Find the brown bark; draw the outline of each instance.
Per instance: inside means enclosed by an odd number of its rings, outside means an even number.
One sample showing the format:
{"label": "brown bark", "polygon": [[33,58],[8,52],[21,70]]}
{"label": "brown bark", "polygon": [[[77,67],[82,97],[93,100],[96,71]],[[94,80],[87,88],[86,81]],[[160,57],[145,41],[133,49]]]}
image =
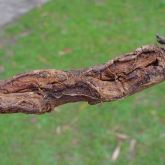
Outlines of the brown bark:
{"label": "brown bark", "polygon": [[18,75],[8,80],[0,81],[0,113],[14,113],[18,112],[39,114],[52,111],[55,107],[69,102],[86,101],[90,104],[96,104],[102,102],[108,102],[120,99],[133,94],[146,88],[165,80],[165,50],[157,46],[144,46],[137,49],[133,52],[125,55],[121,57],[114,59],[103,65],[95,66],[87,69],[67,71],[55,70],[37,70],[27,73]]}

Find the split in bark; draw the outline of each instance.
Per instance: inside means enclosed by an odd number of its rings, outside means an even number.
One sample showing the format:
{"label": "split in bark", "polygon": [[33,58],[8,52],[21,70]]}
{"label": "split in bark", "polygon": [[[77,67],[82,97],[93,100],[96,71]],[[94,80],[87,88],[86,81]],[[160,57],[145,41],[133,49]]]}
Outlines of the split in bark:
{"label": "split in bark", "polygon": [[165,80],[165,50],[157,46],[144,46],[137,49],[133,52],[127,54],[123,56],[110,61],[106,64],[92,67],[87,69],[67,71],[55,70],[37,70],[27,73],[18,75],[8,80],[0,80],[0,113],[14,113],[18,112],[27,113],[40,114],[51,111],[57,106],[67,103],[71,102],[86,101],[90,104],[96,104],[102,102],[108,102],[120,99],[133,94],[146,88]]}

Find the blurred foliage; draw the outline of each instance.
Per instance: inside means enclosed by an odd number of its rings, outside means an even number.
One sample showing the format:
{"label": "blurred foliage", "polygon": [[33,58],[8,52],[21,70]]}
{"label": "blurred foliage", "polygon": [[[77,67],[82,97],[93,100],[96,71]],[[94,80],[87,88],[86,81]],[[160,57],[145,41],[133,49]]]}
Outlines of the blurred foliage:
{"label": "blurred foliage", "polygon": [[[165,165],[165,159],[165,82],[154,87],[120,101],[90,106],[86,103],[79,103],[69,104],[56,108],[53,113],[38,116],[34,115],[16,114],[0,115],[0,164],[3,165],[91,165],[107,165],[111,164],[120,165],[126,164],[133,165]],[[48,68],[62,69],[66,70],[71,69],[87,67],[93,65],[106,62],[116,56],[129,52],[142,45],[155,43],[155,34],[158,32],[165,36],[165,0],[145,0],[141,1],[129,0],[120,0],[116,1],[108,0],[53,0],[43,6],[38,7],[15,22],[7,26],[0,38],[0,78],[3,79],[19,73],[35,69]],[[117,146],[120,146],[120,151],[115,161],[111,160]],[[131,148],[131,143],[132,139],[136,142],[136,146]],[[122,136],[126,136],[125,140],[121,140]]]}

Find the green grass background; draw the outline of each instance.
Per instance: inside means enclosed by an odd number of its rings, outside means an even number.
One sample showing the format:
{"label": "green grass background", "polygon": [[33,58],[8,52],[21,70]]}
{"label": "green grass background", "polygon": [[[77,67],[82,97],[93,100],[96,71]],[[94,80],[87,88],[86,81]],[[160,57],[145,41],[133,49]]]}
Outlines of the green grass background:
{"label": "green grass background", "polygon": [[[0,165],[108,165],[112,164],[117,165],[165,165],[165,82],[161,84],[120,101],[91,106],[86,103],[79,103],[69,104],[56,108],[56,111],[45,115],[32,115],[18,114],[0,115]],[[0,72],[0,78],[5,79],[13,75],[23,72],[35,69],[48,68],[62,69],[66,70],[86,67],[105,62],[119,55],[129,52],[142,45],[155,43],[155,34],[158,32],[165,35],[165,0],[118,0],[114,1],[110,0],[53,0],[41,7],[38,7],[7,27],[0,38],[0,66],[4,68],[4,72]],[[112,155],[119,142],[116,136],[117,133],[126,134],[129,138],[121,142],[121,148],[119,156],[115,162],[111,160]],[[129,151],[131,138],[137,141],[134,157]]]}

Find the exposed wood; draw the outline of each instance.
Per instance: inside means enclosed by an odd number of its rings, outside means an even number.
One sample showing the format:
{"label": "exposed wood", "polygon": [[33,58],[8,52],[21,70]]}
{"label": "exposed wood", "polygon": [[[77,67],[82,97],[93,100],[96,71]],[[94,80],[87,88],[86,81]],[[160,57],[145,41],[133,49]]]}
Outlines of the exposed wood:
{"label": "exposed wood", "polygon": [[18,112],[39,114],[52,111],[55,107],[69,102],[86,101],[90,104],[96,104],[102,102],[108,102],[120,99],[133,94],[146,88],[159,83],[165,80],[165,50],[157,46],[153,46],[144,46],[135,50],[134,52],[127,54],[123,56],[110,61],[103,65],[95,66],[87,69],[67,71],[55,70],[37,70],[27,73],[18,75],[8,80],[0,80],[0,113],[14,113]]}

